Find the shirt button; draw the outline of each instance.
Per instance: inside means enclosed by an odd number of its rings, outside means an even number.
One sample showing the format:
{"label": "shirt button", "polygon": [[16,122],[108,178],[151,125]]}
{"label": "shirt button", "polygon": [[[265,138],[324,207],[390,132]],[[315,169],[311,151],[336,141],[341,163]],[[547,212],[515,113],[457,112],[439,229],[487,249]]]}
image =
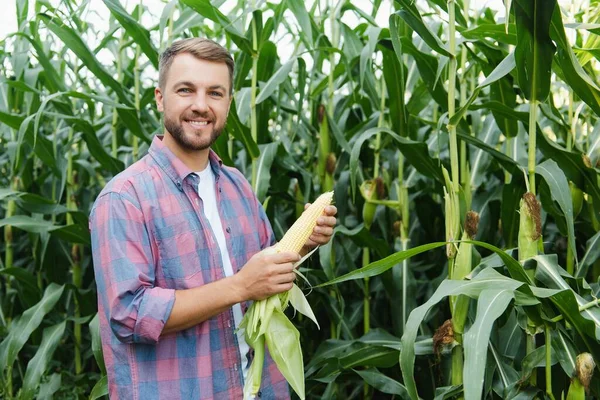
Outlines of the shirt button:
{"label": "shirt button", "polygon": [[231,228],[229,227],[226,228],[227,233],[230,233],[231,232]]}
{"label": "shirt button", "polygon": [[227,325],[230,329],[231,325],[231,322],[229,321],[227,321]]}
{"label": "shirt button", "polygon": [[237,371],[238,371],[238,365],[236,364],[234,364],[234,370]]}
{"label": "shirt button", "polygon": [[219,191],[221,194],[222,190],[219,186]]}

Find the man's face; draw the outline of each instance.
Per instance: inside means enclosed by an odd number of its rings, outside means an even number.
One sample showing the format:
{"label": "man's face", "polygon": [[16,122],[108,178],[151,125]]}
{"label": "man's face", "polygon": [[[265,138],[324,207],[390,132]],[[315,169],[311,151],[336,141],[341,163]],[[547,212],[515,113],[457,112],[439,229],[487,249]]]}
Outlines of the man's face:
{"label": "man's face", "polygon": [[229,71],[225,63],[212,62],[198,59],[186,52],[175,57],[169,70],[164,89],[155,88],[155,96],[158,110],[164,113],[164,125],[166,130],[181,149],[188,152],[208,149],[219,136],[225,126],[231,100],[229,93]]}

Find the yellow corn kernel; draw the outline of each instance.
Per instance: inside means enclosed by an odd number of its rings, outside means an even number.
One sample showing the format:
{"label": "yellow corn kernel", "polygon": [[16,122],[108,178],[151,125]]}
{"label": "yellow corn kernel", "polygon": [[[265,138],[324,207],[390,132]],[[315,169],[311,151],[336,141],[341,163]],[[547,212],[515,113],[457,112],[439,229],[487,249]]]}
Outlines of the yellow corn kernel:
{"label": "yellow corn kernel", "polygon": [[327,205],[330,205],[333,199],[333,191],[329,192],[326,192],[319,196],[303,213],[286,233],[280,242],[276,244],[275,248],[277,252],[291,251],[298,253],[306,243],[306,242],[311,235],[316,224],[317,219],[322,215],[323,211]]}

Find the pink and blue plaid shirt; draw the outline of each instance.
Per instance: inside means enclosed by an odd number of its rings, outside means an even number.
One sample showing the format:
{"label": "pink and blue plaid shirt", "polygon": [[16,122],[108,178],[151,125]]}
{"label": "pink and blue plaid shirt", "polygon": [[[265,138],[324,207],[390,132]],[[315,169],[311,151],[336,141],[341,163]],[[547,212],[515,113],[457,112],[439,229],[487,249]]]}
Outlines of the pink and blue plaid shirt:
{"label": "pink and blue plaid shirt", "polygon": [[[155,137],[147,155],[111,180],[97,198],[90,215],[94,269],[98,293],[98,303],[101,337],[111,399],[136,400],[242,399],[243,381],[240,356],[232,309],[189,329],[165,335],[160,335],[174,305],[175,290],[193,288],[225,277],[216,239],[204,214],[198,191],[198,176],[183,164],[162,142],[162,138]],[[274,242],[272,230],[265,213],[244,176],[236,169],[225,166],[211,149],[209,160],[216,179],[216,195],[233,271],[237,272],[251,256]],[[289,399],[288,384],[267,354],[261,386],[261,399]],[[248,304],[241,304],[245,313]]]}

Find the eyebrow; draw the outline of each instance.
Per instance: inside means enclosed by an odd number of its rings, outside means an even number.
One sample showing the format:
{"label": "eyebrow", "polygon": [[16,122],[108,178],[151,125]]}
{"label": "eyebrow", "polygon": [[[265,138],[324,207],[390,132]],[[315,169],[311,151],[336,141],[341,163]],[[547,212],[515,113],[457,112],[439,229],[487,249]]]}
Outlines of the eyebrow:
{"label": "eyebrow", "polygon": [[[189,81],[178,81],[173,87],[175,88],[181,86],[183,86],[196,87],[196,86],[193,82]],[[216,84],[218,85],[212,85],[207,88],[210,90],[214,90],[219,89],[225,92],[227,91],[226,88],[222,85]]]}

